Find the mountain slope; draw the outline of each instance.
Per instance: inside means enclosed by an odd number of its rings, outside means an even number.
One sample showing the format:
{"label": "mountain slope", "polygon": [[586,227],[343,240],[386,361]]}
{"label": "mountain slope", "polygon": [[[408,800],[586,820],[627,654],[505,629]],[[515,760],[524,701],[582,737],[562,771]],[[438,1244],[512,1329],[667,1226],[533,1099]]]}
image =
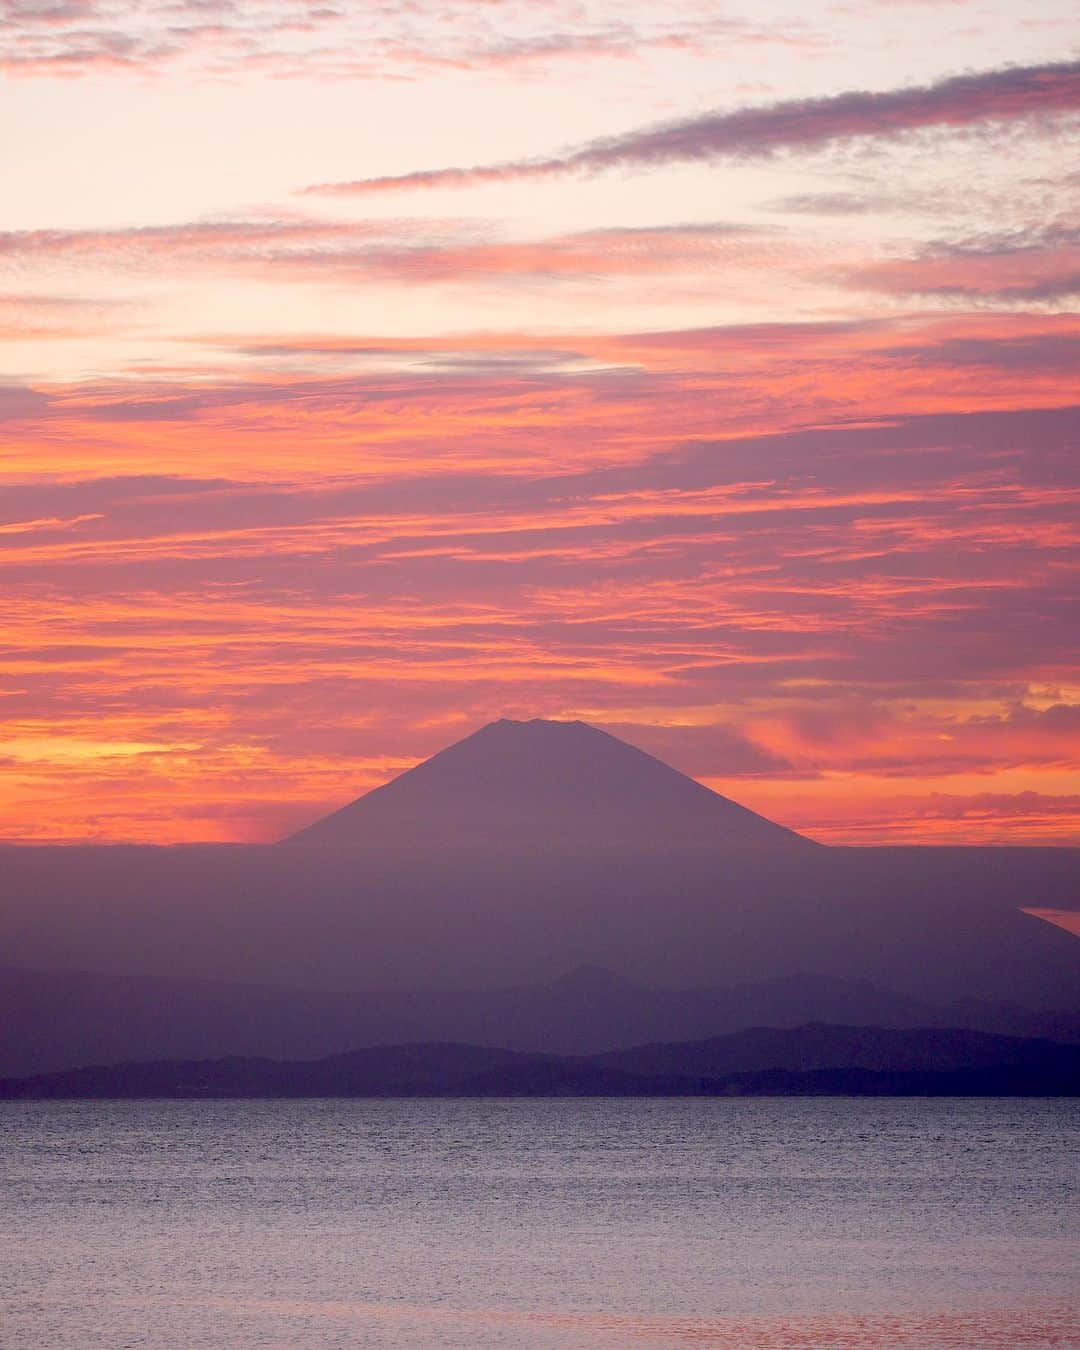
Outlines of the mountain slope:
{"label": "mountain slope", "polygon": [[495,848],[543,851],[552,848],[662,850],[681,848],[791,849],[816,847],[810,841],[718,794],[634,747],[581,722],[503,720],[490,724],[391,781],[290,837],[289,843],[377,848]]}

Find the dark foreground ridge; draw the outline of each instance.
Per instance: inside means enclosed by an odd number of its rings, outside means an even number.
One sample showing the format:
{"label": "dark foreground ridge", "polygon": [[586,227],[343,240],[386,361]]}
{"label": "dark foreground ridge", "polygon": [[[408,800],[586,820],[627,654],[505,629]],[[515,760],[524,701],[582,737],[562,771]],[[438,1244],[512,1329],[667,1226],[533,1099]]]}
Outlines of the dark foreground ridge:
{"label": "dark foreground ridge", "polygon": [[235,1057],[200,1061],[172,1060],[90,1067],[27,1078],[0,1079],[0,1099],[295,1098],[774,1096],[1080,1096],[1080,1046],[957,1030],[904,1030],[813,1025],[792,1029],[759,1028],[699,1042],[657,1044],[591,1057],[540,1055],[452,1043],[376,1047],[304,1062]]}

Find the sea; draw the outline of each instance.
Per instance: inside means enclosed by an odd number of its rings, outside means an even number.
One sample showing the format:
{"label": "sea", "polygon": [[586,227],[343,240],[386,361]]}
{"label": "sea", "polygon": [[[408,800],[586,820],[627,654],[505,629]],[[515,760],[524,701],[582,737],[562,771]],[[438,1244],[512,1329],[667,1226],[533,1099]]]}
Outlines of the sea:
{"label": "sea", "polygon": [[0,1105],[0,1345],[6,1350],[89,1350],[93,1347],[308,1350],[317,1347],[989,1347],[1080,1346],[1080,1103],[1065,1100],[765,1099],[651,1099],[20,1102]]}

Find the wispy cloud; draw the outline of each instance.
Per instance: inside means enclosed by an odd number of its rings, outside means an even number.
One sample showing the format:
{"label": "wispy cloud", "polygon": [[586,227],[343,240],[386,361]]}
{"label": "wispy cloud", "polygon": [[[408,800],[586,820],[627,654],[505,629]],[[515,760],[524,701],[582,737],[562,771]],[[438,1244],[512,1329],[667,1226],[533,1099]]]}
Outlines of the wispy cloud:
{"label": "wispy cloud", "polygon": [[483,165],[426,170],[308,187],[307,192],[349,195],[400,190],[471,186],[572,173],[593,173],[616,168],[654,168],[668,164],[763,157],[782,151],[813,150],[841,140],[890,138],[925,129],[958,129],[996,122],[1077,112],[1080,108],[1080,62],[1063,62],[1027,67],[1015,67],[950,78],[931,85],[880,92],[858,91],[825,97],[787,101],[742,110],[716,112],[599,140],[555,156]]}
{"label": "wispy cloud", "polygon": [[[29,229],[0,231],[0,260],[9,259],[22,264],[34,261],[87,260],[94,264],[149,262],[157,264],[164,258],[198,261],[284,257],[288,249],[306,249],[346,241],[399,239],[419,228],[417,224],[399,220],[366,223],[322,220],[307,216],[184,221],[175,224],[94,229]],[[423,229],[431,231],[435,222],[423,222]]]}
{"label": "wispy cloud", "polygon": [[0,292],[0,342],[19,342],[64,339],[95,333],[117,320],[127,307],[118,300],[26,292]]}
{"label": "wispy cloud", "polygon": [[586,10],[571,0],[549,0],[544,5],[513,3],[479,7],[468,0],[413,0],[382,4],[341,6],[297,0],[234,0],[224,5],[181,0],[155,6],[125,0],[6,0],[0,19],[0,72],[21,78],[74,78],[95,74],[143,74],[179,69],[225,76],[260,74],[281,78],[410,79],[441,71],[534,74],[559,64],[633,59],[657,52],[703,54],[739,44],[809,45],[814,39],[804,24],[771,25],[736,16],[702,15],[699,5],[674,0],[661,11],[593,1]]}
{"label": "wispy cloud", "polygon": [[1033,302],[1062,304],[1080,295],[1080,230],[1070,227],[1044,228],[924,248],[915,257],[886,260],[856,269],[849,278],[854,284],[897,295],[945,297],[971,303],[1009,302],[1023,305]]}
{"label": "wispy cloud", "polygon": [[305,218],[195,222],[164,226],[102,230],[32,230],[0,232],[0,264],[25,272],[28,266],[153,271],[166,259],[214,272],[253,276],[269,281],[341,280],[406,282],[412,284],[509,279],[544,279],[629,276],[769,260],[776,265],[782,253],[794,254],[797,246],[778,229],[711,222],[595,229],[532,239],[483,238],[478,227],[459,227],[433,220],[346,222]]}

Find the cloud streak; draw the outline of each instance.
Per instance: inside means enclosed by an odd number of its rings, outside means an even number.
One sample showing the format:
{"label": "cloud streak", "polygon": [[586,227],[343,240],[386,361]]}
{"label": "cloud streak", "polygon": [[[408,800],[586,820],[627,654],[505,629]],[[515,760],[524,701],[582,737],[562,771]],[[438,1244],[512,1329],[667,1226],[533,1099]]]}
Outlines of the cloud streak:
{"label": "cloud streak", "polygon": [[959,300],[967,304],[999,302],[1027,305],[1033,302],[1062,305],[1080,295],[1080,230],[1073,228],[1035,230],[1017,237],[991,238],[928,248],[915,257],[884,260],[858,269],[849,276],[852,283],[896,295],[916,295]]}
{"label": "cloud streak", "polygon": [[956,76],[931,85],[881,92],[855,91],[826,97],[784,101],[762,107],[708,114],[598,140],[562,154],[544,158],[512,160],[496,164],[426,170],[308,187],[305,191],[318,194],[357,195],[412,189],[467,187],[577,173],[593,173],[615,169],[650,169],[672,164],[762,158],[781,152],[816,150],[839,141],[892,138],[920,130],[955,130],[993,123],[1074,113],[1080,110],[1080,62],[1060,62]]}
{"label": "cloud streak", "polygon": [[0,232],[0,266],[23,271],[29,266],[138,271],[161,267],[162,260],[267,280],[305,281],[331,277],[342,280],[428,284],[499,279],[631,276],[767,258],[776,263],[785,250],[794,256],[797,246],[779,230],[718,222],[679,223],[658,227],[612,227],[520,240],[476,238],[478,231],[433,220],[331,221],[307,217],[296,219],[228,220],[105,230],[25,230]]}
{"label": "cloud streak", "polygon": [[306,0],[233,0],[222,4],[185,0],[150,6],[133,0],[58,0],[54,4],[8,0],[0,11],[0,69],[10,77],[68,79],[92,75],[128,75],[184,69],[224,76],[259,74],[274,78],[411,79],[442,73],[540,74],[558,64],[638,59],[657,53],[704,54],[722,44],[806,44],[812,41],[800,23],[770,26],[737,17],[701,16],[699,6],[673,0],[661,13],[593,0],[586,12],[571,0],[548,0],[544,5],[513,3],[479,7],[469,0],[420,0],[351,6],[311,3]]}

